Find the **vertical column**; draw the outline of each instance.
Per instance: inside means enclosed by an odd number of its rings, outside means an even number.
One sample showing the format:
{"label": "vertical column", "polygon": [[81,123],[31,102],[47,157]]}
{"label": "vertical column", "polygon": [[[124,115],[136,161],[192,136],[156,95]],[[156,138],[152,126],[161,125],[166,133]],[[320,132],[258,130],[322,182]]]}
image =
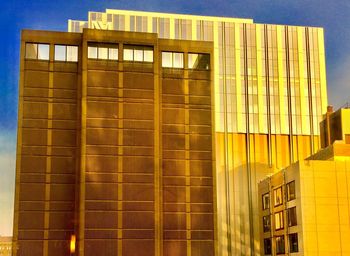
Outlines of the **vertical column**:
{"label": "vertical column", "polygon": [[243,126],[242,125],[243,116],[242,111],[242,104],[241,97],[242,93],[241,80],[241,69],[240,50],[240,25],[239,23],[235,23],[235,52],[236,80],[237,110],[237,131],[240,132],[245,132],[245,130]]}
{"label": "vertical column", "polygon": [[327,89],[326,70],[325,58],[324,39],[324,35],[323,28],[318,28],[318,43],[319,57],[320,73],[320,77],[321,97],[321,104],[322,114],[326,113],[327,109],[328,102],[327,99]]}
{"label": "vertical column", "polygon": [[282,134],[286,134],[288,130],[286,126],[285,119],[286,111],[285,107],[287,103],[284,99],[284,91],[283,64],[284,66],[283,59],[283,54],[282,37],[286,36],[282,33],[282,28],[281,26],[277,26],[277,47],[278,67],[278,78],[279,98],[280,103],[279,105],[280,111],[279,109],[280,114],[281,132]]}

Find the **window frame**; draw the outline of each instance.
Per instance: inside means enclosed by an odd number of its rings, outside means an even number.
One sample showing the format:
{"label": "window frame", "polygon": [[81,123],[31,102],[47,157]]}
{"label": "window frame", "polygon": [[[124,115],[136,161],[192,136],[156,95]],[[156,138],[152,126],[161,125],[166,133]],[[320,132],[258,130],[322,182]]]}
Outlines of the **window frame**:
{"label": "window frame", "polygon": [[[287,215],[288,227],[297,226],[298,224],[297,217],[297,213],[296,206],[292,207],[287,209]],[[290,212],[292,211],[293,208],[293,212],[295,209],[295,222],[292,223],[291,220],[290,216],[291,216]]]}
{"label": "window frame", "polygon": [[[284,228],[284,213],[283,211],[279,211],[274,213],[274,227],[275,231],[283,230]],[[277,220],[276,216],[280,216],[278,217],[279,221],[279,227],[277,227],[277,223],[276,219]]]}
{"label": "window frame", "polygon": [[[299,252],[299,244],[298,233],[290,233],[292,234],[288,234],[289,250],[290,253],[295,253]],[[296,250],[293,250],[295,247],[294,248],[292,241],[291,243],[291,238],[294,236],[295,239],[296,237]]]}
{"label": "window frame", "polygon": [[[184,54],[185,54],[184,52],[172,51],[163,51],[161,52],[162,60],[162,68],[166,68],[179,69],[184,69],[185,64],[184,61]],[[167,53],[171,55],[171,66],[163,66],[163,53]],[[174,66],[175,60],[174,62],[175,58],[175,54],[180,54],[182,57],[182,66],[180,67]]]}
{"label": "window frame", "polygon": [[[90,43],[92,44],[88,44],[88,50],[87,48],[88,53],[87,56],[88,60],[108,61],[115,62],[119,61],[119,44],[98,44]],[[96,58],[89,57],[89,48],[96,48]],[[107,49],[106,54],[107,54],[107,58],[101,58],[99,57],[100,53],[100,49]],[[117,51],[117,59],[113,58],[110,58],[111,53],[111,49],[116,49]]]}
{"label": "window frame", "polygon": [[[270,209],[270,193],[268,192],[262,195],[262,210],[265,210]],[[267,197],[268,199],[267,205],[265,205],[265,203],[264,198]]]}
{"label": "window frame", "polygon": [[[281,236],[276,236],[275,238],[276,254],[278,255],[285,254],[286,249],[285,246],[285,239],[284,235],[279,235]],[[283,245],[282,249],[284,250],[282,251],[278,251],[279,247],[277,246],[278,240],[279,237],[281,239],[280,243],[281,241],[281,245]]]}
{"label": "window frame", "polygon": [[[272,255],[272,239],[270,238],[264,238],[264,255]],[[266,244],[267,245],[266,241],[269,241],[269,248],[268,248],[267,248]],[[268,250],[266,249],[270,249]]]}
{"label": "window frame", "polygon": [[[50,47],[51,47],[50,43],[45,43],[29,42],[25,42],[25,50],[24,59],[27,60],[33,60],[46,61],[50,61]],[[47,59],[39,58],[39,45],[48,46],[48,57]],[[36,54],[35,58],[28,58],[27,55],[27,48],[29,44],[37,46],[36,47]]]}
{"label": "window frame", "polygon": [[[263,231],[264,233],[272,231],[271,230],[271,216],[269,215],[263,216],[263,220],[262,218],[263,224]],[[264,224],[266,223],[267,225]]]}
{"label": "window frame", "polygon": [[[295,180],[294,180],[290,182],[289,181],[286,185],[287,199],[288,202],[296,199],[296,193],[295,184]],[[292,194],[290,193],[290,189],[292,184],[293,184],[294,192],[294,194]],[[292,195],[294,196],[291,196]]]}
{"label": "window frame", "polygon": [[[55,44],[54,47],[54,61],[57,62],[62,62],[77,63],[79,60],[79,46],[75,45],[67,45],[59,44]],[[56,46],[63,46],[65,49],[65,59],[63,60],[56,60]],[[68,60],[68,47],[73,47],[77,49],[76,60],[72,61],[74,60]]]}
{"label": "window frame", "polygon": [[[127,62],[146,63],[154,63],[154,46],[146,45],[132,45],[126,44],[128,45],[123,45],[123,61]],[[126,59],[125,58],[125,50],[131,50],[132,52],[132,60]],[[135,51],[142,51],[142,60],[135,60]],[[152,52],[152,61],[146,60],[145,56],[145,52],[147,51]]]}
{"label": "window frame", "polygon": [[[273,190],[274,194],[274,207],[275,207],[279,206],[283,204],[283,189],[281,185],[280,187],[276,188]],[[275,195],[277,195],[277,191],[280,191],[280,199],[281,199],[279,203],[277,200],[278,197]]]}
{"label": "window frame", "polygon": [[[211,63],[210,53],[204,53],[192,52],[188,52],[187,55],[188,59],[187,57],[187,69],[192,70],[206,71],[210,70],[210,65],[211,65],[210,61]],[[200,54],[201,55],[205,56],[205,55],[209,56],[209,60],[208,67],[206,68],[198,68],[198,67],[196,68],[190,67],[190,55],[198,55],[197,59],[198,58]]]}

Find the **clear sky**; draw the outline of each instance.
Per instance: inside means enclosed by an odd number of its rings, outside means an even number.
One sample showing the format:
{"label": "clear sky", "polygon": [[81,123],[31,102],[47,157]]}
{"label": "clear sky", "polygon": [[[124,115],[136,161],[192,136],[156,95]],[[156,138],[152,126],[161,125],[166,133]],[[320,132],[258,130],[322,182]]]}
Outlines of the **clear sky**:
{"label": "clear sky", "polygon": [[325,27],[326,56],[329,104],[333,105],[337,108],[350,101],[350,0],[68,0],[3,0],[0,5],[0,95],[0,231],[0,235],[12,235],[12,218],[14,190],[16,136],[19,60],[20,29],[34,29],[67,31],[67,19],[87,20],[87,11],[104,11],[108,8],[191,14],[214,16],[223,16],[245,18],[253,18],[256,23],[282,24]]}

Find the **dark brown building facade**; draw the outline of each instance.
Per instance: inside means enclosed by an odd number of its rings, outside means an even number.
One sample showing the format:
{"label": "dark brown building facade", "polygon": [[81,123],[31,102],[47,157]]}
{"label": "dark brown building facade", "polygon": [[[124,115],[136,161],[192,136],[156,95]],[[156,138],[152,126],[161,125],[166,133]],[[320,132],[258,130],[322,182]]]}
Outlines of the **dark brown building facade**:
{"label": "dark brown building facade", "polygon": [[[23,31],[21,46],[17,162],[14,231],[14,255],[101,255],[135,256],[170,255],[202,256],[216,255],[216,215],[215,162],[213,108],[213,78],[212,65],[213,43],[202,42],[158,39],[157,34],[92,30],[86,29],[81,33],[72,33],[37,31]],[[70,241],[76,237],[76,243]]]}

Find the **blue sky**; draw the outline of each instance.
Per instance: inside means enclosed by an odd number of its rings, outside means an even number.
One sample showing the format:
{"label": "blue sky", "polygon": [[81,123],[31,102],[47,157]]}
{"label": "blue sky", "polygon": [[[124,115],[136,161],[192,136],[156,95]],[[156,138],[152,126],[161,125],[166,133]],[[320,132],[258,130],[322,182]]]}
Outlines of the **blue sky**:
{"label": "blue sky", "polygon": [[0,171],[0,235],[10,235],[12,231],[12,218],[14,185],[17,109],[17,104],[19,64],[19,45],[21,29],[61,30],[67,31],[67,19],[76,19],[87,20],[87,11],[103,11],[107,8],[138,10],[164,12],[233,17],[252,18],[258,23],[287,24],[291,25],[318,26],[325,28],[328,90],[329,104],[339,107],[350,100],[350,0],[344,0],[239,0],[143,0],[57,0],[53,1],[35,0],[28,1],[12,0],[2,2],[0,8],[1,35],[0,46]]}

